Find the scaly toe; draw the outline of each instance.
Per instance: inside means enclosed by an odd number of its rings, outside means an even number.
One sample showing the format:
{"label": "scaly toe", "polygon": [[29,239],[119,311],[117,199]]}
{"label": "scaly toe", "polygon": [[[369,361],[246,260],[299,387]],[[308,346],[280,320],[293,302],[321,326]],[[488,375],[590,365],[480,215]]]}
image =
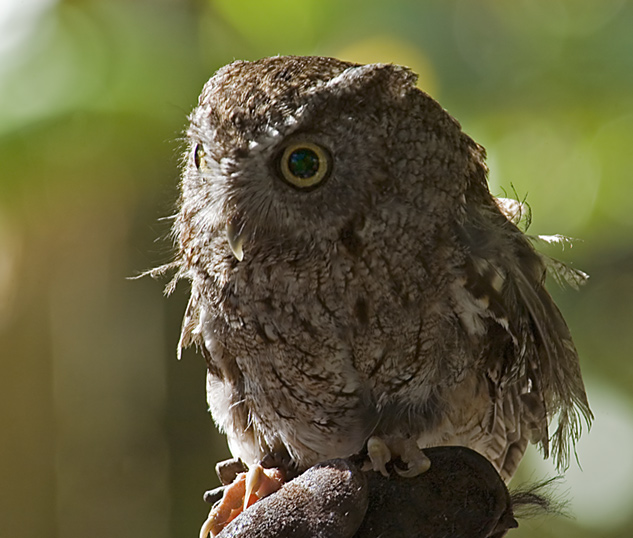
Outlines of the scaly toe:
{"label": "scaly toe", "polygon": [[407,469],[401,469],[394,465],[394,467],[398,475],[407,478],[412,478],[427,471],[430,467],[430,460],[425,455],[424,458],[419,461],[409,462],[407,464]]}
{"label": "scaly toe", "polygon": [[245,482],[246,474],[242,473],[237,476],[234,482],[225,489],[222,499],[215,504],[210,511],[208,517],[203,524],[200,531],[200,538],[207,538],[210,533],[213,537],[220,532],[224,527],[242,511],[245,492]]}
{"label": "scaly toe", "polygon": [[407,469],[401,469],[394,465],[394,467],[398,475],[407,478],[412,478],[427,471],[430,467],[431,463],[430,460],[423,451],[414,444],[410,442],[404,444],[405,445],[401,459],[407,465]]}
{"label": "scaly toe", "polygon": [[252,465],[247,472],[238,474],[234,481],[224,489],[223,498],[215,504],[211,510],[207,519],[203,524],[200,533],[200,538],[206,538],[209,534],[215,536],[229,523],[250,506],[262,498],[278,490],[284,482],[284,473],[282,469],[276,468],[265,469],[260,465]]}
{"label": "scaly toe", "polygon": [[372,435],[367,442],[367,452],[370,461],[364,466],[363,470],[368,470],[370,469],[381,473],[383,476],[388,477],[389,475],[385,465],[391,460],[391,452],[389,448],[381,438]]}

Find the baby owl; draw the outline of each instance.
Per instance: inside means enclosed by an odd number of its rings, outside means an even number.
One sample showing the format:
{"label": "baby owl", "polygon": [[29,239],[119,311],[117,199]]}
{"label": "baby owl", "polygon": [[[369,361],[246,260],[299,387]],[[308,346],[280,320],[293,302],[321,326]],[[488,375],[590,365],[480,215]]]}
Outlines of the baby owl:
{"label": "baby owl", "polygon": [[[581,428],[581,418],[591,419],[574,345],[564,319],[543,286],[548,260],[534,249],[530,239],[515,225],[521,204],[493,198],[488,189],[485,152],[436,101],[415,86],[416,76],[404,67],[383,64],[359,65],[325,57],[272,57],[253,62],[237,61],[219,70],[205,86],[190,120],[179,210],[173,227],[178,246],[176,277],[191,281],[191,295],[183,324],[180,347],[196,344],[206,359],[208,404],[214,419],[227,436],[232,454],[250,466],[271,458],[298,472],[326,459],[351,456],[367,448],[373,469],[415,475],[429,467],[423,448],[438,445],[465,445],[487,457],[506,481],[513,475],[529,441],[564,465]],[[548,423],[556,416],[555,427],[548,433]]]}

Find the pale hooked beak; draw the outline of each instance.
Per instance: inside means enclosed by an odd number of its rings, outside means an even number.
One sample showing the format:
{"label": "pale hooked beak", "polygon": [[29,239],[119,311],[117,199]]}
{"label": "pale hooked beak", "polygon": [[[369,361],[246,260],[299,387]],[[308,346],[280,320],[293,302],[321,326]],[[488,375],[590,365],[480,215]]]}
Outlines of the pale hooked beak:
{"label": "pale hooked beak", "polygon": [[244,236],[244,226],[241,219],[233,217],[227,221],[226,230],[226,234],[229,246],[233,254],[238,261],[242,261],[244,256],[243,250]]}

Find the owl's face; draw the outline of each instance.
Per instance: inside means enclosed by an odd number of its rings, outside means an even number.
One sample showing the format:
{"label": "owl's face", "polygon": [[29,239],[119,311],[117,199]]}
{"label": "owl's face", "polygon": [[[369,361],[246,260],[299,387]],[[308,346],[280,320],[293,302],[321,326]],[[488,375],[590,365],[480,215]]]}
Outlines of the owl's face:
{"label": "owl's face", "polygon": [[[237,62],[220,70],[205,86],[198,106],[192,114],[183,190],[181,242],[196,244],[226,234],[226,243],[238,259],[282,243],[291,251],[293,244],[302,251],[320,241],[336,241],[350,220],[370,217],[375,210],[400,211],[415,205],[437,222],[437,214],[454,215],[473,172],[467,169],[479,147],[460,131],[459,125],[435,101],[414,87],[415,75],[401,67],[389,65],[357,65],[326,58],[277,58],[251,62]],[[443,149],[441,158],[436,151],[439,146]]]}

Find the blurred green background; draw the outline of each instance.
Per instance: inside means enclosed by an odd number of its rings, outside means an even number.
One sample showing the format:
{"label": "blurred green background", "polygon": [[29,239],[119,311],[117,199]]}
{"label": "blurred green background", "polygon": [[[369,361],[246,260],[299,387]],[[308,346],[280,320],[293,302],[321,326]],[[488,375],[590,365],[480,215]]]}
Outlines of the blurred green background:
{"label": "blurred green background", "polygon": [[[207,511],[200,493],[217,483],[213,463],[229,454],[206,413],[203,360],[190,350],[179,363],[174,356],[187,292],[184,284],[168,300],[162,297],[163,282],[125,278],[170,260],[169,217],[175,209],[182,130],[204,82],[218,67],[235,59],[253,59],[272,54],[320,54],[364,62],[383,61],[408,64],[421,75],[419,83],[459,119],[467,132],[488,149],[492,191],[526,196],[534,212],[533,233],[560,233],[583,239],[557,256],[592,274],[588,285],[578,292],[552,288],[575,334],[596,422],[577,447],[581,467],[574,462],[557,494],[570,501],[571,518],[548,517],[525,521],[511,537],[626,537],[633,523],[633,375],[633,140],[633,3],[623,0],[436,0],[432,1],[238,0],[130,0],[110,1],[0,0],[0,535],[4,537],[146,537],[196,536]],[[512,484],[550,477],[554,472],[532,450]]]}

